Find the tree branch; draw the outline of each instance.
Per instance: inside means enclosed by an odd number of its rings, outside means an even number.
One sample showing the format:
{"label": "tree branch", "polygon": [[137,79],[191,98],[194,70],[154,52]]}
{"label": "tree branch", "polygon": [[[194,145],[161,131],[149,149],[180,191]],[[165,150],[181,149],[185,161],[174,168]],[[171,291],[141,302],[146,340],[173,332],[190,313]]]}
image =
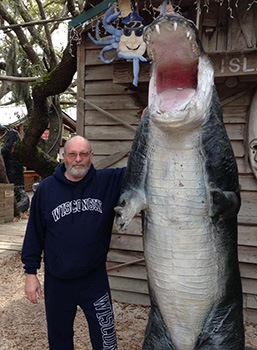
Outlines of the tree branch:
{"label": "tree branch", "polygon": [[61,22],[68,21],[73,19],[73,17],[64,17],[62,18],[58,18],[42,20],[38,20],[24,23],[17,24],[11,24],[8,26],[1,26],[0,29],[1,30],[5,31],[9,29],[14,29],[23,27],[27,27],[36,25],[48,23],[55,22]]}
{"label": "tree branch", "polygon": [[[55,68],[56,67],[58,62],[57,59],[53,46],[51,35],[47,24],[45,22],[44,27],[48,44],[48,49],[49,53],[48,55],[50,58],[50,68],[51,70]],[[36,0],[40,13],[42,19],[44,20],[46,19],[44,9],[40,0]]]}
{"label": "tree branch", "polygon": [[[32,117],[30,120],[28,128],[25,133],[23,140],[15,145],[14,154],[21,163],[22,164],[37,171],[43,178],[53,173],[55,168],[58,163],[43,152],[37,148],[37,144],[42,134],[47,127],[49,119],[48,117],[49,113],[49,109],[47,97],[57,95],[65,91],[69,86],[77,69],[77,61],[76,56],[77,48],[77,44],[74,40],[73,44],[69,42],[63,54],[62,60],[55,69],[43,77],[38,79],[35,84],[32,92],[34,104],[34,108]],[[73,52],[69,52],[71,48]]]}
{"label": "tree branch", "polygon": [[[34,41],[41,47],[44,52],[46,56],[50,56],[50,51],[46,41],[43,39],[42,35],[40,35],[39,31],[34,27],[36,26],[29,26],[28,29]],[[31,22],[33,19],[29,12],[26,9],[24,4],[22,0],[15,0],[15,3],[18,8],[19,12],[21,16],[25,22]]]}
{"label": "tree branch", "polygon": [[0,75],[0,81],[18,82],[26,82],[26,83],[30,82],[34,82],[39,78],[35,77],[22,77],[12,76]]}
{"label": "tree branch", "polygon": [[[39,61],[38,55],[31,46],[25,35],[22,30],[23,29],[17,28],[15,28],[13,29],[16,34],[23,49],[33,64],[40,64],[40,59]],[[8,14],[3,6],[2,2],[0,0],[0,14],[4,19],[4,20],[10,24],[17,24],[13,18]]]}

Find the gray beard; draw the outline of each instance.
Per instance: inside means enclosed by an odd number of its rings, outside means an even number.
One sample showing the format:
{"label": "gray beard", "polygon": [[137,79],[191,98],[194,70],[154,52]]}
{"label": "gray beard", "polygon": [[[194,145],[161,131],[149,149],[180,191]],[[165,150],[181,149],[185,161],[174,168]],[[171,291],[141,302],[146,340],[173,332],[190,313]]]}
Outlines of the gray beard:
{"label": "gray beard", "polygon": [[80,178],[84,177],[87,173],[89,169],[87,166],[85,166],[82,168],[76,168],[72,166],[68,168],[68,170],[70,174],[71,175],[76,178],[76,177]]}

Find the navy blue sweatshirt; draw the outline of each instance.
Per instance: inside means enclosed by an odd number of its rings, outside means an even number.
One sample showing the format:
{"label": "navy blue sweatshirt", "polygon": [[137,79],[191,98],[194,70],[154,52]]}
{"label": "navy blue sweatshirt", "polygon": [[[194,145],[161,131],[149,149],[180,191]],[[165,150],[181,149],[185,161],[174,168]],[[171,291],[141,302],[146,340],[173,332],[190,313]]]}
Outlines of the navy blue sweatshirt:
{"label": "navy blue sweatshirt", "polygon": [[109,247],[114,216],[114,208],[118,200],[125,168],[97,170],[92,165],[86,176],[80,182],[70,182],[64,175],[65,167],[62,163],[56,169],[53,175],[43,180],[38,187],[32,199],[29,218],[22,249],[22,260],[26,272],[34,274],[40,268],[42,252],[44,252],[45,267],[53,276],[64,279],[77,278],[85,275],[105,262]]}

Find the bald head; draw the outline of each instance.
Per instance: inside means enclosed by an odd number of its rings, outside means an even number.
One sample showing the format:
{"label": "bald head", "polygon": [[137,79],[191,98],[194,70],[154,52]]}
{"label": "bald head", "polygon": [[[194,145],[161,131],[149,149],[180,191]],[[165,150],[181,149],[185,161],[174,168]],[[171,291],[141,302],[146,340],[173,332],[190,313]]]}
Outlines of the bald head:
{"label": "bald head", "polygon": [[90,142],[85,138],[81,136],[77,135],[76,135],[67,140],[64,146],[64,152],[67,152],[67,149],[75,145],[75,146],[79,144],[82,145],[84,144],[90,150],[88,151],[92,151],[92,148]]}

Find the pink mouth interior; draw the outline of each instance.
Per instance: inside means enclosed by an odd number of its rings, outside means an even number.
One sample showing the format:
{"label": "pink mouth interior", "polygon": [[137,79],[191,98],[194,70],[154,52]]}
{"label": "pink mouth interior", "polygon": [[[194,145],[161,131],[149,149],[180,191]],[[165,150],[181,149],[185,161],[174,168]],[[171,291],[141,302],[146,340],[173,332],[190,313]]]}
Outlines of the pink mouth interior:
{"label": "pink mouth interior", "polygon": [[173,62],[169,65],[157,65],[156,70],[156,88],[160,106],[163,111],[169,112],[170,110],[179,109],[183,108],[190,100],[193,96],[197,87],[197,75],[198,69],[197,65],[198,61],[194,61],[189,64],[184,65],[178,62]]}
{"label": "pink mouth interior", "polygon": [[181,89],[179,88],[186,89],[186,88],[193,89],[197,89],[197,64],[195,63],[186,66],[182,66],[173,62],[172,65],[166,66],[157,67],[156,74],[156,79],[157,93],[160,93],[167,89],[176,88]]}

